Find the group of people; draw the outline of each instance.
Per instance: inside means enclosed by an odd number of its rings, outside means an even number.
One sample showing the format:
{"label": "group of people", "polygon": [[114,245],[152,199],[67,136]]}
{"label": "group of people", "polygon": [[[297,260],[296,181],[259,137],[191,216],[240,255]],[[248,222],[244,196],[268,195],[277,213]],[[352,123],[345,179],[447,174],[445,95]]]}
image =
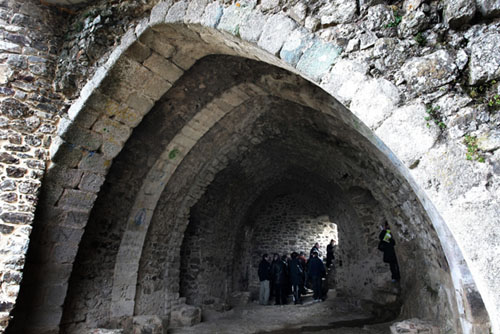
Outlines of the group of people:
{"label": "group of people", "polygon": [[[335,240],[332,239],[327,247],[326,256],[326,267],[321,259],[322,255],[319,244],[315,243],[310,252],[308,260],[303,252],[298,253],[294,251],[289,255],[286,254],[281,256],[275,253],[271,262],[269,254],[263,254],[261,262],[259,264],[258,273],[260,284],[259,303],[262,305],[267,305],[270,297],[274,296],[275,300],[275,305],[283,305],[287,304],[289,295],[293,293],[293,298],[294,304],[302,304],[302,296],[305,292],[305,286],[308,281],[313,291],[313,297],[314,301],[322,301],[324,297],[323,293],[322,280],[326,275],[326,270],[334,266],[335,252],[336,247]],[[384,228],[380,231],[378,249],[383,252],[383,261],[389,264],[391,272],[391,277],[393,282],[397,282],[401,278],[397,259],[394,247],[396,243],[392,235],[388,222],[385,222]]]}
{"label": "group of people", "polygon": [[[294,251],[289,255],[285,254],[280,257],[279,254],[275,253],[271,262],[269,254],[263,254],[261,262],[259,264],[258,273],[260,284],[259,303],[262,305],[267,305],[270,297],[274,296],[275,300],[275,305],[284,305],[288,303],[288,296],[292,293],[294,304],[302,304],[302,296],[306,290],[306,282],[309,283],[313,291],[313,299],[317,302],[323,300],[322,280],[326,275],[326,269],[321,257],[321,253],[317,242],[311,249],[308,260],[303,252],[298,253]],[[327,268],[332,267],[334,257],[335,241],[332,239],[327,248]]]}

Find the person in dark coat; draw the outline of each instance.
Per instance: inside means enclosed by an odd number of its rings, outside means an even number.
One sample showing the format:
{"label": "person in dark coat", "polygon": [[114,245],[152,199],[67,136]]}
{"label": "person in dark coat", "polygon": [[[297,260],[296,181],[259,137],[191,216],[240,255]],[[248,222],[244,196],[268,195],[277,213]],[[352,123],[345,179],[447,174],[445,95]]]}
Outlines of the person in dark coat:
{"label": "person in dark coat", "polygon": [[391,277],[393,282],[396,282],[400,280],[400,274],[399,267],[395,250],[395,241],[392,235],[388,222],[385,222],[385,226],[383,230],[379,233],[379,247],[383,252],[383,262],[389,263],[391,272]]}
{"label": "person in dark coat", "polygon": [[325,267],[322,261],[318,256],[318,254],[315,250],[312,254],[312,258],[308,262],[308,274],[312,284],[313,292],[313,299],[317,302],[322,300],[322,278],[326,276],[326,272]]}
{"label": "person in dark coat", "polygon": [[307,265],[306,267],[307,260],[303,251],[301,251],[298,257],[298,261],[299,261],[303,270],[303,277],[302,282],[300,286],[300,292],[302,295],[306,293],[305,287],[306,279],[307,275],[306,277]]}
{"label": "person in dark coat", "polygon": [[335,242],[332,238],[330,242],[327,246],[327,254],[326,267],[329,268],[331,267],[335,258],[334,253],[336,247]]}
{"label": "person in dark coat", "polygon": [[289,266],[289,274],[293,292],[294,302],[295,305],[302,304],[301,297],[301,287],[303,283],[303,271],[304,273],[303,267],[300,261],[296,252],[291,253],[291,260]]}
{"label": "person in dark coat", "polygon": [[318,256],[321,257],[321,253],[319,249],[320,248],[319,243],[316,242],[313,247],[312,247],[310,251],[310,255],[309,259],[311,259],[313,256],[313,252],[317,252]]}
{"label": "person in dark coat", "polygon": [[267,305],[269,300],[270,292],[271,267],[268,254],[263,254],[262,259],[259,265],[258,272],[259,279],[260,281],[259,302],[260,305]]}
{"label": "person in dark coat", "polygon": [[287,289],[287,274],[286,259],[286,255],[284,260],[279,258],[279,255],[277,260],[273,262],[271,269],[271,275],[274,282],[274,289],[276,305],[285,305],[287,302],[286,287]]}
{"label": "person in dark coat", "polygon": [[275,289],[275,283],[274,276],[272,273],[273,268],[276,262],[279,261],[280,261],[279,254],[275,253],[274,252],[273,257],[271,264],[271,270],[270,289],[270,298],[272,298],[276,296]]}

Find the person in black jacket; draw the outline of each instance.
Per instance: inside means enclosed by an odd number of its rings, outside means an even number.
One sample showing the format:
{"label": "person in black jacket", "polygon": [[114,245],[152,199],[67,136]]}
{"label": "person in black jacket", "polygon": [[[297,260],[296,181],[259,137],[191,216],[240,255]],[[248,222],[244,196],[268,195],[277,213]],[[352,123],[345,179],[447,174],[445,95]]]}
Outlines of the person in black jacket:
{"label": "person in black jacket", "polygon": [[312,247],[310,251],[310,255],[309,259],[311,259],[313,256],[313,252],[317,252],[318,256],[322,257],[321,256],[321,253],[319,249],[320,248],[319,243],[316,242],[313,247]]}
{"label": "person in black jacket", "polygon": [[379,249],[383,251],[383,262],[389,263],[391,272],[392,282],[396,282],[400,280],[400,274],[399,267],[395,251],[395,241],[392,235],[388,222],[386,220],[384,229],[380,232],[379,237],[380,242],[379,243]]}
{"label": "person in black jacket", "polygon": [[274,305],[285,305],[287,302],[286,288],[287,278],[286,255],[284,259],[279,259],[279,255],[277,260],[273,262],[271,269],[271,277],[274,282],[274,289],[276,304]]}
{"label": "person in black jacket", "polygon": [[318,256],[318,252],[314,251],[312,253],[312,258],[308,262],[308,272],[309,278],[312,284],[313,292],[313,297],[314,301],[318,302],[322,300],[322,278],[326,276],[326,272],[325,267],[322,261]]}
{"label": "person in black jacket", "polygon": [[258,272],[259,279],[260,281],[259,302],[260,305],[267,305],[269,300],[270,292],[271,267],[268,254],[263,254],[262,259],[259,265]]}
{"label": "person in black jacket", "polygon": [[301,297],[301,287],[303,283],[303,277],[304,269],[300,261],[296,252],[291,253],[291,260],[289,266],[289,274],[293,292],[294,302],[295,305],[302,304]]}
{"label": "person in black jacket", "polygon": [[327,246],[327,254],[326,267],[329,268],[331,267],[335,258],[334,253],[336,247],[335,242],[332,238],[330,242]]}

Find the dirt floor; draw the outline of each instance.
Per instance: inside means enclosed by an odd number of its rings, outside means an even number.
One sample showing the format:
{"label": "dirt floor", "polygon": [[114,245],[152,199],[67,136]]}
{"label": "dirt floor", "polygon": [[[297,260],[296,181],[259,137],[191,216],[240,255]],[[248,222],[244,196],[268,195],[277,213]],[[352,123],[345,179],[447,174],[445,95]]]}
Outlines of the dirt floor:
{"label": "dirt floor", "polygon": [[263,306],[253,303],[237,307],[225,312],[203,312],[203,322],[194,326],[175,329],[170,329],[167,333],[176,334],[198,334],[202,333],[225,334],[245,334],[256,333],[260,334],[267,333],[279,334],[314,333],[324,334],[328,333],[345,334],[385,334],[390,333],[389,327],[392,322],[376,324],[383,319],[375,319],[359,306],[360,302],[343,298],[335,297],[333,293],[329,293],[329,298],[322,302],[313,302],[310,297],[305,297],[303,305],[296,305],[290,304],[282,306]]}

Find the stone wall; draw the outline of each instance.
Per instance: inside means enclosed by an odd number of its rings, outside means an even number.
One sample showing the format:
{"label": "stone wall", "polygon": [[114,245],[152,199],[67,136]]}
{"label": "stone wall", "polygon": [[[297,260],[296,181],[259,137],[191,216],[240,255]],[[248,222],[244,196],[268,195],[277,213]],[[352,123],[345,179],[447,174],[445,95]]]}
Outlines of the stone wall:
{"label": "stone wall", "polygon": [[38,194],[48,157],[48,151],[56,131],[60,112],[64,112],[67,108],[64,97],[54,92],[52,86],[62,34],[62,30],[55,28],[66,26],[58,12],[30,1],[0,1],[0,189],[2,193],[0,197],[0,252],[0,331],[5,328],[19,291],[35,210],[38,200]]}
{"label": "stone wall", "polygon": [[[17,296],[35,207],[39,203],[30,247],[33,255],[26,261],[37,263],[35,272],[27,266],[24,284],[37,283],[37,312],[30,313],[39,328],[57,328],[73,264],[88,216],[111,164],[140,120],[177,79],[199,59],[210,53],[250,57],[291,70],[312,80],[338,99],[379,137],[340,111],[340,117],[376,146],[379,151],[360,145],[344,147],[338,130],[313,135],[328,143],[334,136],[339,150],[329,153],[345,156],[344,166],[330,177],[337,182],[343,171],[358,168],[351,158],[357,157],[367,171],[342,186],[346,192],[362,183],[385,208],[385,216],[393,217],[403,240],[402,254],[410,260],[413,250],[419,263],[432,258],[426,286],[443,300],[435,285],[440,273],[450,271],[457,291],[462,324],[489,322],[479,300],[473,311],[468,310],[478,292],[460,254],[462,249],[493,322],[493,332],[498,331],[499,298],[498,293],[496,239],[483,232],[496,228],[499,204],[498,118],[500,63],[497,50],[499,25],[498,2],[465,0],[460,8],[454,1],[434,2],[409,1],[393,4],[358,1],[317,2],[287,1],[238,2],[164,1],[148,13],[156,1],[102,3],[81,9],[48,8],[35,1],[1,1],[0,95],[2,132],[2,237],[3,263],[1,297],[2,329]],[[135,190],[148,185],[138,196],[123,202],[120,210],[111,214],[119,234],[104,234],[103,240],[113,240],[117,248],[108,253],[108,283],[112,291],[101,308],[111,315],[134,313],[136,277],[123,275],[123,260],[111,268],[115,250],[119,259],[134,259],[134,266],[146,268],[157,244],[145,235],[162,188],[149,201],[144,215],[138,215],[134,205],[150,197],[151,184],[137,176]],[[222,153],[205,143],[205,151],[192,150],[200,155],[211,151],[215,158],[191,163],[205,172],[197,178],[176,176],[170,186],[193,196],[164,195],[157,217],[166,217],[176,241],[167,246],[170,277],[177,277],[179,262],[176,258],[191,207],[227,161],[219,157],[230,157],[230,145]],[[289,147],[287,158],[298,161],[310,151],[296,140],[273,148],[272,136],[257,135],[245,138],[263,144],[260,153],[268,152],[282,158],[281,150]],[[342,110],[334,100],[322,105],[310,98],[316,94],[295,88],[288,100],[298,99],[312,109],[329,110],[330,106]],[[247,92],[235,90],[212,110],[223,110],[246,97]],[[263,89],[283,98],[289,88],[278,79]],[[141,175],[161,170],[157,165],[171,160],[150,157]],[[44,182],[45,195],[39,199],[36,194],[48,158],[52,167]],[[193,143],[185,138],[181,141],[165,139],[155,157],[165,148],[176,153],[174,145]],[[368,219],[360,221],[367,234],[376,232],[378,222]],[[361,159],[366,152],[390,161],[386,164]],[[134,217],[146,217],[141,229],[122,225],[134,221]],[[175,300],[179,282],[169,282],[168,298]],[[176,114],[183,107],[171,109],[179,130],[186,120]],[[205,100],[191,110],[196,113],[216,95],[201,95]],[[263,159],[252,162],[264,169],[276,162]],[[218,167],[208,172],[199,166],[208,161]],[[247,149],[243,137],[233,159]],[[329,170],[311,166],[307,169],[326,176]],[[187,180],[202,182],[188,192]],[[408,315],[423,308],[406,305]],[[36,273],[53,272],[39,282]],[[448,259],[444,262],[436,233]],[[399,171],[400,180],[385,169]],[[142,240],[148,240],[141,260]],[[179,210],[164,209],[173,203]],[[248,176],[259,174],[250,167]],[[93,245],[92,231],[87,244]],[[189,175],[179,167],[179,175]],[[302,124],[311,124],[306,116]],[[270,132],[287,130],[272,128]],[[458,242],[455,246],[451,232]]]}

